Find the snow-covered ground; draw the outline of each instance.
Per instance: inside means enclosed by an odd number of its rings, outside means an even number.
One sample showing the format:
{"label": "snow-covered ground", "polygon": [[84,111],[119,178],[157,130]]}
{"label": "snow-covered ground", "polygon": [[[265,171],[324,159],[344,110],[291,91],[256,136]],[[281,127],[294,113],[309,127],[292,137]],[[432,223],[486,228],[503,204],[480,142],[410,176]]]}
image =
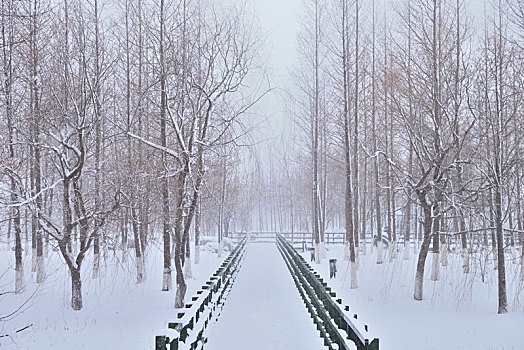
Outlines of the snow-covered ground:
{"label": "snow-covered ground", "polygon": [[[497,286],[496,271],[487,271],[485,283],[481,281],[480,273],[478,267],[473,266],[471,273],[467,276],[462,273],[460,256],[449,254],[449,266],[440,268],[440,281],[430,281],[431,253],[426,264],[426,279],[424,283],[424,301],[415,301],[413,298],[415,259],[403,260],[401,255],[390,263],[386,257],[382,265],[376,265],[376,250],[364,256],[360,254],[360,268],[358,272],[359,289],[350,289],[350,273],[348,261],[344,261],[343,245],[328,246],[327,259],[322,260],[321,264],[310,263],[314,267],[343,300],[344,304],[350,305],[352,313],[357,313],[360,320],[369,325],[371,332],[380,339],[380,350],[412,349],[481,350],[524,349],[524,283],[518,280],[518,264],[507,263],[508,296],[510,312],[504,315],[497,315]],[[329,279],[329,258],[337,259],[338,274],[335,279]],[[304,254],[305,258],[309,260],[309,254]]]}
{"label": "snow-covered ground", "polygon": [[[160,244],[152,245],[146,259],[147,280],[141,284],[135,284],[136,274],[133,261],[133,249],[128,250],[128,261],[122,264],[120,252],[101,261],[101,279],[92,280],[90,260],[86,260],[83,266],[83,298],[84,306],[81,311],[72,311],[70,304],[70,278],[66,267],[55,253],[47,261],[47,279],[43,285],[37,286],[31,277],[30,257],[25,260],[25,274],[27,285],[24,293],[20,295],[8,294],[0,296],[0,318],[23,306],[12,319],[0,320],[0,335],[9,335],[0,339],[0,349],[114,349],[118,348],[133,349],[154,349],[154,336],[164,334],[169,320],[175,319],[174,302],[174,290],[162,293],[162,255]],[[221,258],[207,249],[213,246],[211,241],[201,252],[201,263],[193,266],[193,279],[188,280],[188,290],[186,295],[188,300],[196,291],[213,273],[229,253],[225,251]],[[1,290],[11,290],[14,286],[14,270],[9,270],[6,274],[1,275],[14,260],[12,251],[3,249],[0,253],[0,282]],[[17,334],[14,331],[31,324],[29,328]]]}
{"label": "snow-covered ground", "polygon": [[236,281],[226,301],[220,317],[217,322],[210,330],[206,350],[242,350],[246,349],[255,350],[294,350],[323,349],[323,342],[301,299],[283,259],[274,243],[252,243],[247,249],[246,256]]}
{"label": "snow-covered ground", "polygon": [[[481,279],[480,266],[473,264],[471,273],[467,276],[462,274],[460,257],[453,254],[449,256],[449,266],[441,268],[439,281],[433,282],[428,279],[432,256],[428,258],[423,301],[417,302],[412,299],[415,264],[414,257],[407,261],[399,258],[376,265],[376,251],[360,257],[359,289],[349,289],[349,270],[343,256],[343,246],[328,246],[328,258],[337,258],[338,275],[336,279],[329,280],[327,258],[312,266],[317,269],[365,324],[369,325],[371,333],[380,338],[380,349],[464,349],[486,350],[491,349],[524,349],[524,284],[518,280],[518,264],[507,263],[508,296],[510,312],[505,315],[497,315],[496,273],[489,266],[483,283]],[[142,284],[136,285],[132,250],[129,250],[127,263],[121,262],[121,253],[107,256],[101,263],[101,279],[91,280],[91,262],[86,259],[83,270],[83,286],[84,308],[77,313],[70,308],[70,283],[67,269],[55,252],[46,262],[47,279],[43,285],[37,286],[33,281],[30,270],[30,256],[25,258],[25,277],[27,285],[23,295],[5,294],[0,296],[0,316],[5,316],[22,306],[14,317],[0,320],[0,337],[0,349],[107,349],[111,348],[152,349],[154,345],[154,336],[165,333],[167,322],[175,317],[173,306],[174,291],[161,292],[162,257],[160,245],[152,243],[146,259],[147,280]],[[322,343],[276,247],[274,244],[251,244],[237,278],[218,321],[209,331],[209,340],[205,349],[295,349],[322,348]],[[229,252],[224,252],[221,258],[211,252],[217,243],[208,242],[201,253],[201,264],[193,266],[194,278],[188,281],[187,298],[191,297],[200,286],[216,269]],[[0,250],[0,291],[10,291],[14,285],[12,265],[13,252],[3,245]],[[17,335],[14,331],[28,325],[33,325]]]}

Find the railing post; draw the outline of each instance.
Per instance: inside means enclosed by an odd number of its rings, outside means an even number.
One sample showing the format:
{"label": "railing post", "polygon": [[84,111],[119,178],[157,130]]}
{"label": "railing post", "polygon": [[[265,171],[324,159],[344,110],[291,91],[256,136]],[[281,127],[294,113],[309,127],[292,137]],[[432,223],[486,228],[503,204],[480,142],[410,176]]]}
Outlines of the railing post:
{"label": "railing post", "polygon": [[170,339],[165,336],[156,336],[155,341],[155,350],[167,350],[166,345],[169,340]]}

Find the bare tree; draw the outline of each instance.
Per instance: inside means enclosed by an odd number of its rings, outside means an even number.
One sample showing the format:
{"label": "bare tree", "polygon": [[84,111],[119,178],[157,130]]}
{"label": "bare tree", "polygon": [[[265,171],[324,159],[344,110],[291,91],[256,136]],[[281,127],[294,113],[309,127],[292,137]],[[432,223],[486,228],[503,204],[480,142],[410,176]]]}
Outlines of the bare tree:
{"label": "bare tree", "polygon": [[[15,148],[16,137],[15,132],[16,125],[14,117],[15,107],[13,100],[13,92],[15,76],[15,66],[14,66],[16,38],[16,25],[15,20],[17,16],[16,8],[11,0],[7,1],[3,0],[1,6],[2,55],[4,82],[2,88],[5,111],[7,137],[6,137],[9,161],[5,166],[10,183],[9,188],[10,193],[9,197],[10,205],[16,205],[21,201],[22,195],[22,187],[21,178],[18,171],[20,165],[18,161],[19,154]],[[11,208],[9,232],[12,224],[14,230],[15,242],[15,293],[22,293],[24,280],[23,276],[21,230],[21,207],[16,206]]]}

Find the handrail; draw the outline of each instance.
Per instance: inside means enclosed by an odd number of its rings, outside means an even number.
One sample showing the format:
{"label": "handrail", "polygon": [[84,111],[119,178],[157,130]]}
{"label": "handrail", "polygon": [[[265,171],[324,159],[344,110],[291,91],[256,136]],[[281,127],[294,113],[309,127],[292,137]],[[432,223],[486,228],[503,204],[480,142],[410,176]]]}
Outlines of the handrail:
{"label": "handrail", "polygon": [[[274,239],[277,233],[281,234],[284,237],[293,244],[301,244],[303,240],[309,243],[313,242],[313,234],[310,232],[287,232],[265,231],[260,232],[230,232],[228,236],[230,238],[234,241],[236,241],[242,238],[247,235],[251,237],[253,240]],[[325,244],[344,244],[346,240],[346,232],[330,232],[325,232]]]}
{"label": "handrail", "polygon": [[246,246],[248,241],[248,237],[244,237],[225,260],[222,264],[191,300],[191,303],[185,305],[185,308],[177,310],[177,320],[168,323],[168,327],[171,331],[170,336],[164,335],[155,336],[155,350],[167,350],[169,345],[169,350],[188,349],[201,349],[206,341],[204,333],[208,325],[217,318],[239,270],[240,263],[244,255]]}
{"label": "handrail", "polygon": [[[367,333],[367,326],[364,326],[364,330],[360,330],[341,307],[342,299],[336,299],[336,293],[332,291],[322,279],[282,236],[283,235],[277,234],[277,245],[290,271],[296,286],[310,313],[321,335],[324,339],[324,345],[333,350],[338,349],[352,349],[352,346],[345,341],[350,340],[354,343],[358,350],[379,350],[379,339],[375,338],[371,342],[363,335]],[[346,307],[347,312],[350,307]],[[357,315],[352,316],[356,319]]]}

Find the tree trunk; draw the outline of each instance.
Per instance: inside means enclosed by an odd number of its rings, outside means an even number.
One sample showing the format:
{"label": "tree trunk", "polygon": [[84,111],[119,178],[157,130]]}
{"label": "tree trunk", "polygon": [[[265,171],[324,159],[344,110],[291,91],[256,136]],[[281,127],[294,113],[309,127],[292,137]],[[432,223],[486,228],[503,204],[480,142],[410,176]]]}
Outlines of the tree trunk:
{"label": "tree trunk", "polygon": [[192,278],[191,258],[190,251],[190,241],[189,238],[186,242],[187,245],[185,253],[184,271],[184,275],[186,279]]}
{"label": "tree trunk", "polygon": [[494,209],[490,209],[490,224],[491,230],[490,228],[491,238],[491,251],[493,255],[493,266],[494,270],[498,270],[498,257],[497,246],[496,225],[496,220],[493,211],[496,210],[495,206],[497,205],[492,201],[494,200],[492,194],[490,196],[490,206]]}
{"label": "tree trunk", "polygon": [[[15,231],[15,294],[21,294],[24,287],[24,267],[22,264],[22,241],[20,238],[20,219],[14,219]],[[18,234],[16,230],[16,226],[18,226]]]}
{"label": "tree trunk", "polygon": [[127,261],[127,255],[128,235],[127,218],[128,216],[127,211],[125,208],[122,213],[122,216],[120,221],[121,227],[121,241],[122,257],[122,261],[123,263]]}
{"label": "tree trunk", "polygon": [[[410,121],[414,121],[413,104],[412,71],[412,33],[411,10],[411,2],[408,2],[408,49],[407,56],[408,62],[407,73],[409,113],[409,117]],[[409,260],[410,256],[411,225],[412,211],[412,189],[410,186],[407,191],[406,215],[405,226],[404,249],[404,260]],[[414,150],[413,143],[410,139],[409,148],[409,161],[408,170],[411,175],[413,172],[413,156]],[[414,243],[415,249],[414,254],[416,254],[416,232],[415,234]],[[417,224],[415,218],[415,228]]]}
{"label": "tree trunk", "polygon": [[195,211],[195,237],[194,246],[195,244],[194,253],[194,263],[199,265],[200,261],[200,221],[201,203],[201,199],[199,198]]}
{"label": "tree trunk", "polygon": [[[95,32],[95,68],[94,106],[95,118],[95,150],[94,154],[95,176],[95,212],[100,212],[100,186],[102,173],[101,164],[102,122],[102,107],[100,99],[101,97],[101,70],[100,63],[101,55],[100,51],[99,26],[99,19],[98,0],[94,0]],[[99,234],[95,233],[93,240],[93,263],[92,278],[95,279],[99,277],[100,255],[100,243]]]}
{"label": "tree trunk", "polygon": [[175,234],[175,250],[174,259],[176,274],[176,284],[177,288],[175,298],[175,308],[180,308],[184,307],[184,299],[187,288],[182,267],[185,258],[184,253],[185,247],[183,244],[183,235],[184,199],[184,192],[186,184],[186,180],[188,173],[189,159],[185,159],[186,166],[180,173],[177,180],[176,207],[174,228]]}
{"label": "tree trunk", "polygon": [[23,275],[22,252],[21,233],[19,208],[17,208],[14,217],[12,218],[14,227],[15,241],[15,294],[20,294],[23,289]]}
{"label": "tree trunk", "polygon": [[[144,256],[147,248],[148,242],[149,218],[149,213],[148,209],[150,204],[148,198],[143,198],[140,202],[139,214],[140,220],[140,229],[139,233],[141,246],[140,244],[142,255]],[[148,196],[149,194],[143,192],[143,196]]]}
{"label": "tree trunk", "polygon": [[[16,159],[16,155],[14,143],[15,137],[15,127],[13,117],[12,91],[13,75],[13,68],[12,64],[13,58],[13,35],[12,28],[13,24],[12,20],[13,16],[12,11],[13,9],[11,1],[6,9],[4,6],[4,1],[2,1],[2,14],[1,18],[2,24],[3,72],[4,70],[4,100],[7,123],[7,133],[9,156],[12,159]],[[8,224],[9,225],[7,241],[10,242],[10,232],[12,227],[14,231],[15,243],[15,294],[20,294],[23,289],[23,276],[21,230],[21,207],[16,207],[11,210],[11,217]],[[19,201],[19,192],[14,173],[9,173],[10,183],[10,201],[13,204]]]}
{"label": "tree trunk", "polygon": [[[373,106],[372,119],[373,139],[374,147],[374,171],[375,195],[376,224],[377,246],[377,264],[382,264],[383,260],[382,225],[382,215],[380,205],[380,193],[381,189],[379,181],[379,158],[377,152],[378,146],[377,148],[376,125],[375,108]],[[373,64],[373,75],[374,77],[374,62]],[[373,92],[373,100],[375,100],[375,95]],[[373,90],[375,90],[375,84],[373,84]],[[373,77],[373,83],[375,79]]]}
{"label": "tree trunk", "polygon": [[432,236],[431,237],[432,227],[432,216],[431,209],[428,204],[423,207],[424,216],[423,233],[423,239],[418,258],[415,278],[414,299],[419,301],[423,299],[423,290],[424,274],[425,262],[428,254]]}
{"label": "tree trunk", "polygon": [[73,310],[81,310],[83,306],[82,301],[82,285],[81,280],[80,267],[76,268],[70,267],[70,271],[72,286],[72,296],[71,303]]}
{"label": "tree trunk", "polygon": [[176,291],[174,308],[184,308],[184,300],[187,287],[182,269],[182,260],[185,258],[182,255],[182,250],[180,247],[182,243],[180,235],[175,234],[176,245],[177,249],[175,251],[175,259],[176,281],[177,289]]}
{"label": "tree trunk", "polygon": [[356,267],[358,267],[359,242],[360,236],[359,231],[360,227],[359,220],[360,195],[359,170],[359,123],[359,63],[360,59],[359,54],[359,0],[355,0],[355,70],[354,103],[354,115],[353,126],[354,130],[353,135],[353,147],[352,151],[353,157],[353,171],[351,175],[353,176],[352,182],[353,188],[353,221],[354,237],[356,260],[357,264]]}
{"label": "tree trunk", "polygon": [[[388,177],[389,181],[388,187],[390,191],[391,195],[391,230],[392,240],[390,245],[391,247],[391,258],[396,259],[397,257],[397,250],[398,246],[397,239],[396,207],[396,200],[395,185],[394,180],[392,174],[392,167],[388,162]],[[389,142],[388,153],[390,158],[394,160],[394,150],[393,113],[393,108],[390,108],[389,117]],[[390,101],[394,100],[393,99],[392,92],[392,88],[389,88]],[[391,70],[391,56],[389,62],[390,65],[388,69]]]}
{"label": "tree trunk", "polygon": [[438,212],[435,212],[431,215],[435,218],[432,218],[432,233],[431,231],[432,237],[433,248],[432,257],[432,266],[431,281],[439,281],[439,265],[440,243],[440,223],[441,219]]}
{"label": "tree trunk", "polygon": [[[384,81],[383,96],[384,124],[385,152],[388,158],[391,158],[392,151],[390,145],[390,124],[391,112],[389,111],[388,96],[389,88],[388,63],[387,56],[388,58],[387,31],[385,26],[384,35],[383,77]],[[392,196],[391,165],[387,160],[385,165],[386,179],[386,213],[385,213],[387,221],[387,236],[389,243],[388,250],[389,262],[392,262],[394,257],[394,244],[392,234]]]}
{"label": "tree trunk", "polygon": [[[171,235],[170,220],[169,197],[169,190],[167,173],[164,173],[161,181],[163,220],[163,256],[164,260],[163,267],[163,282],[162,291],[168,291],[172,288],[171,271],[171,262],[170,241]],[[160,29],[159,48],[161,72],[160,75],[161,98],[160,111],[160,129],[161,145],[165,148],[167,144],[166,125],[166,111],[167,107],[166,84],[166,71],[164,55],[164,0],[160,0]],[[163,154],[163,161],[166,162],[165,156],[167,155]]]}
{"label": "tree trunk", "polygon": [[419,210],[416,206],[414,212],[414,231],[413,244],[414,248],[413,250],[413,254],[416,258],[418,252],[419,236],[420,225],[419,222]]}
{"label": "tree trunk", "polygon": [[144,272],[143,259],[140,245],[139,226],[136,210],[135,208],[131,208],[131,216],[133,233],[134,241],[134,246],[136,263],[137,275],[137,283],[139,284],[144,281]]}
{"label": "tree trunk", "polygon": [[352,173],[351,152],[351,139],[349,98],[348,59],[349,61],[347,34],[349,33],[348,24],[348,3],[344,0],[342,17],[343,23],[342,39],[343,49],[343,62],[344,114],[344,144],[345,166],[345,183],[346,187],[345,200],[345,226],[346,230],[345,249],[345,259],[350,259],[351,281],[350,285],[352,289],[358,287],[356,269],[357,271],[355,240],[359,238],[358,233],[358,229],[355,229],[354,215],[356,211],[354,208],[355,203],[353,196],[353,191],[355,187],[353,183],[355,179]]}
{"label": "tree trunk", "polygon": [[[503,229],[502,196],[501,194],[502,190],[498,182],[495,188],[495,211],[496,233],[496,246],[498,269],[498,314],[507,313],[507,302],[506,283],[505,268],[504,245]],[[494,168],[498,169],[497,164]],[[494,245],[493,249],[495,249]]]}
{"label": "tree trunk", "polygon": [[32,78],[31,85],[33,91],[32,96],[32,125],[33,129],[32,138],[33,160],[33,190],[35,194],[38,194],[35,199],[36,211],[33,215],[33,229],[37,232],[33,233],[36,239],[35,245],[36,251],[36,263],[37,283],[43,283],[44,279],[44,266],[42,230],[38,221],[40,217],[40,210],[42,210],[41,179],[42,181],[41,170],[40,120],[40,96],[39,57],[39,48],[37,43],[38,25],[38,1],[34,0],[33,5],[31,40],[32,50]]}
{"label": "tree trunk", "polygon": [[315,52],[314,75],[314,109],[311,122],[312,146],[313,177],[312,186],[312,220],[313,236],[315,244],[315,262],[320,265],[320,228],[319,224],[320,218],[319,187],[319,182],[318,175],[319,171],[318,166],[319,130],[319,101],[320,97],[319,80],[319,44],[320,30],[318,1],[315,1]]}
{"label": "tree trunk", "polygon": [[440,226],[441,250],[441,265],[444,267],[448,265],[448,239],[446,235],[441,233],[443,232],[447,232],[446,219],[445,221],[444,215],[441,215]]}

